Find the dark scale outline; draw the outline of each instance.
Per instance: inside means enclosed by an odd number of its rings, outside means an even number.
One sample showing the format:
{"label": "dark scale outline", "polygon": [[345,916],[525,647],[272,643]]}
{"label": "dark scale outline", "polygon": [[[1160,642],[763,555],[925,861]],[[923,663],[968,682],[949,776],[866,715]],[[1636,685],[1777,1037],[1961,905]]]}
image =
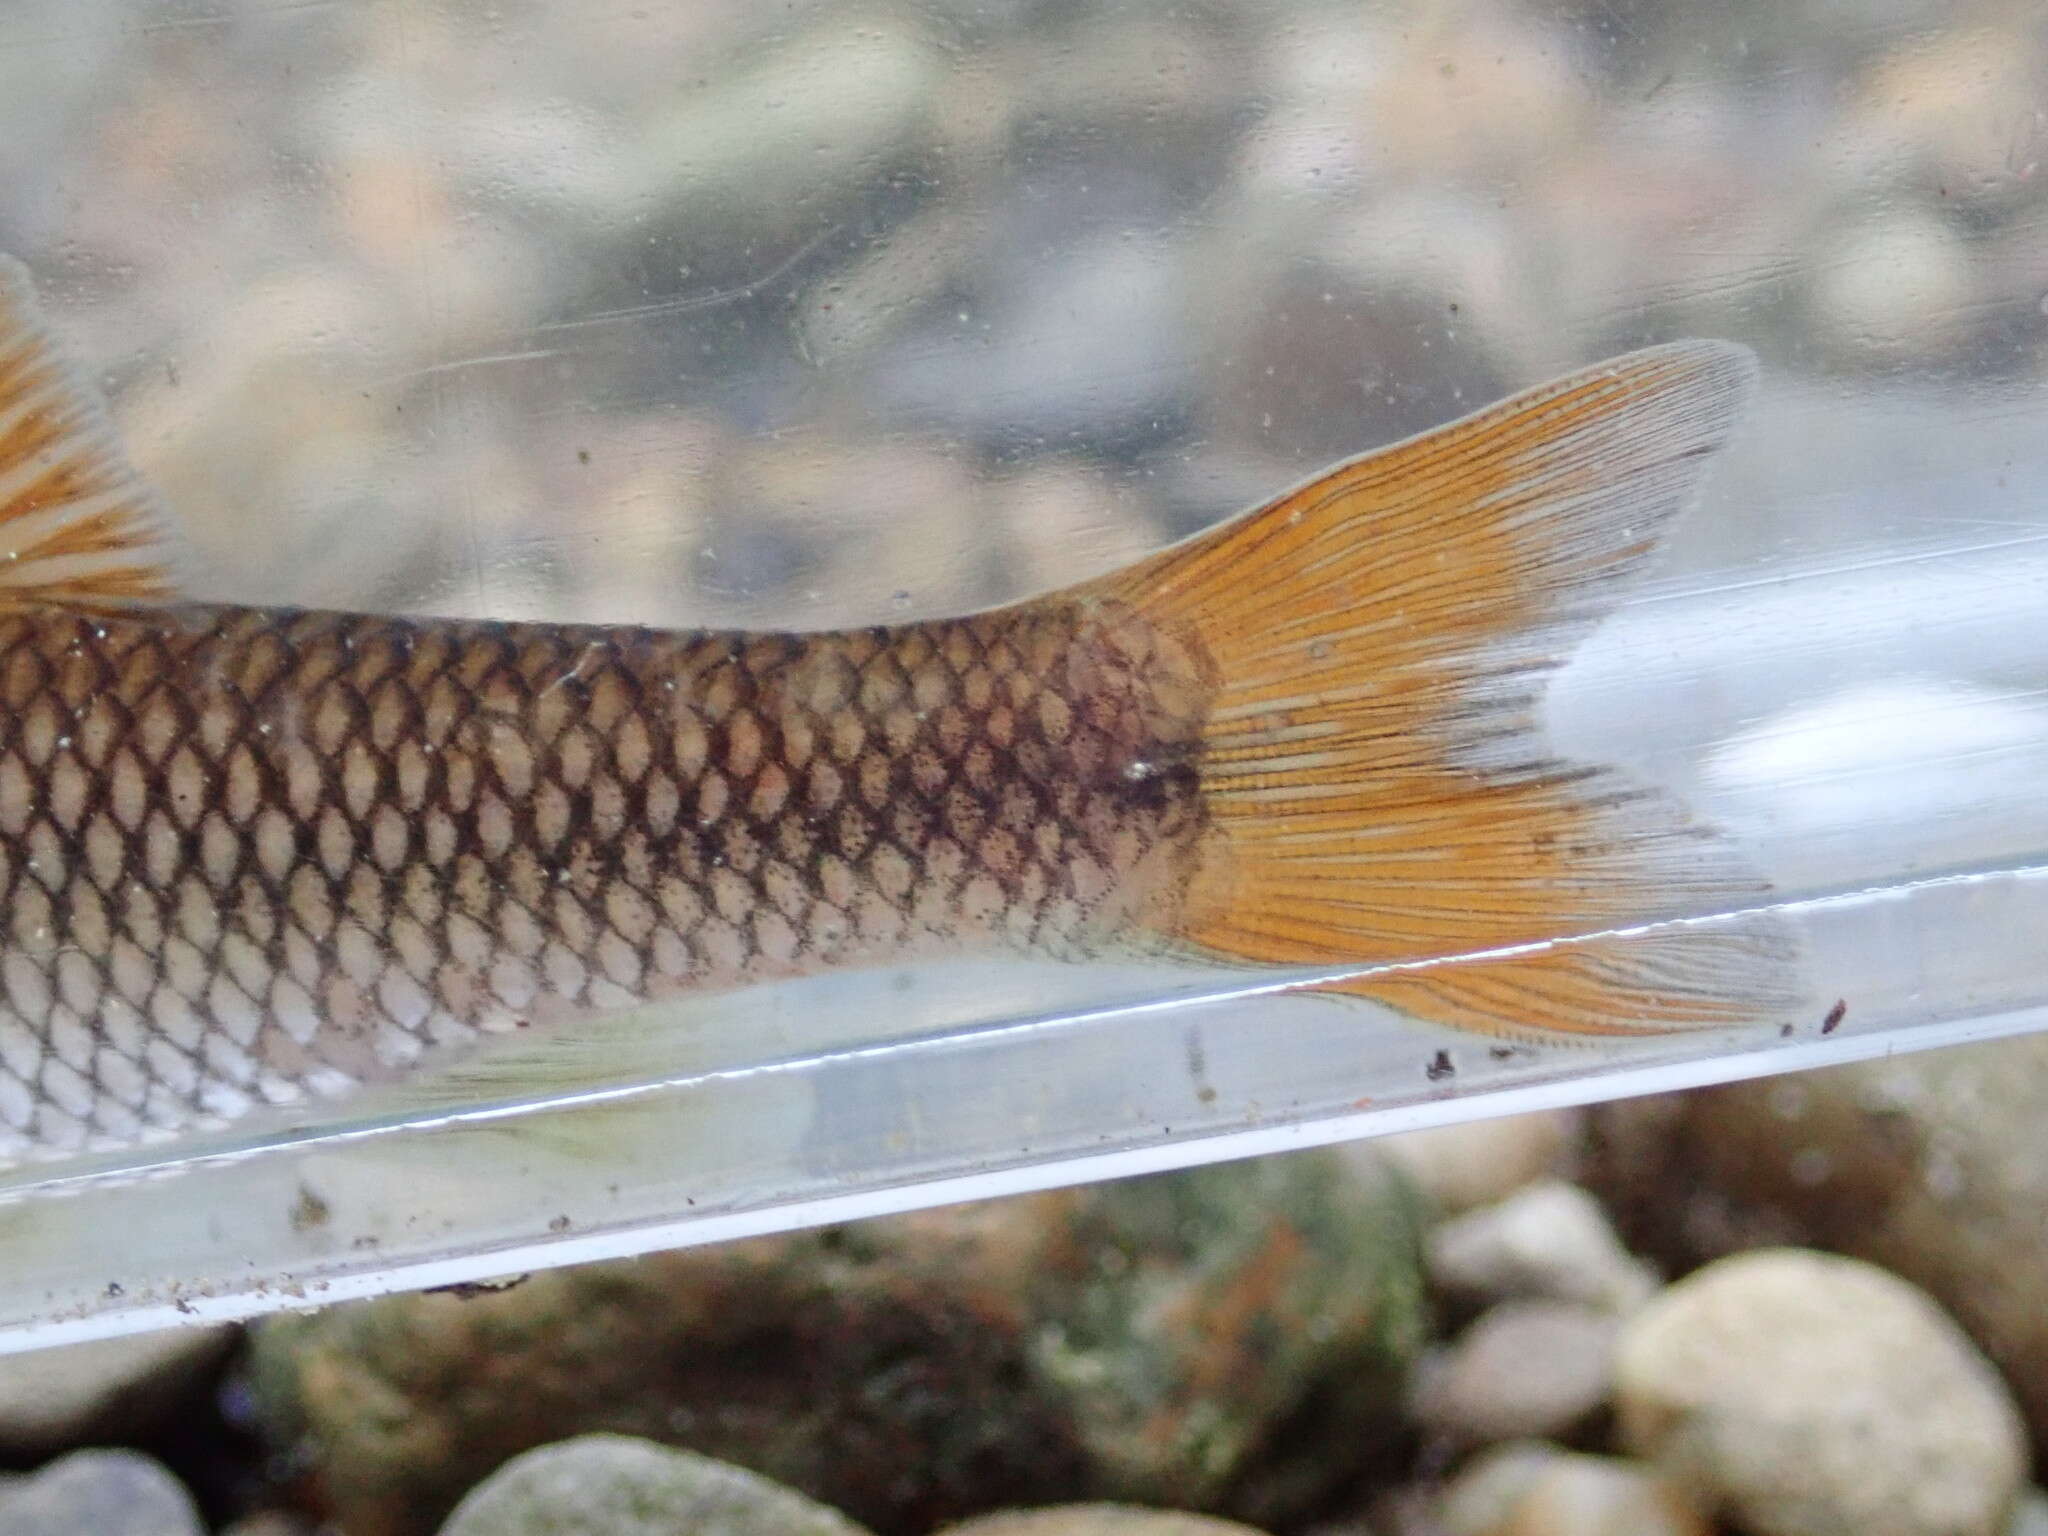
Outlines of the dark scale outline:
{"label": "dark scale outline", "polygon": [[[32,786],[32,818],[62,853],[64,873],[34,872],[51,905],[51,952],[75,951],[80,902],[101,902],[111,939],[86,956],[99,998],[119,997],[146,1017],[144,1048],[126,1056],[145,1084],[131,1112],[160,1119],[167,1098],[201,1121],[206,1093],[222,1086],[254,1099],[328,1069],[356,1080],[390,1073],[376,1058],[384,1028],[409,1029],[419,1045],[579,1008],[593,994],[643,996],[967,942],[1015,943],[1068,958],[1100,950],[1160,898],[1201,830],[1196,765],[1200,720],[1168,712],[1152,675],[1179,655],[1127,612],[1038,605],[949,621],[820,635],[704,634],[199,608],[104,619],[51,610],[0,616],[0,763],[17,763]],[[28,761],[25,723],[43,700],[57,713],[89,710],[107,745],[93,759],[74,832],[50,818],[50,773]],[[185,1090],[154,1066],[147,1040],[174,997],[201,1027]],[[332,1016],[330,992],[345,972],[342,935],[356,922],[372,930],[376,962],[354,1023]],[[259,1011],[253,1043],[219,1065],[206,1041],[228,1035],[216,998]],[[538,944],[520,963],[542,993],[518,1007],[494,971],[519,930]],[[140,1003],[117,975],[116,945],[144,942],[155,925],[153,971]],[[46,1104],[52,1010],[30,1020],[8,983],[4,1007],[42,1043],[31,1095]],[[287,985],[326,1015],[302,1048],[280,1023]],[[85,855],[99,825],[117,836],[112,888],[96,879]],[[135,773],[145,801],[131,828],[116,818],[115,774]],[[346,829],[350,856],[336,873],[321,856],[325,818]],[[378,856],[378,825],[397,810],[404,856],[391,868]],[[281,812],[290,827],[282,864],[263,856],[264,827]],[[426,1015],[402,1025],[384,994],[412,987]],[[292,813],[291,783],[310,768],[317,804],[309,817]],[[92,1094],[114,1097],[97,1072],[110,1033],[93,1018]],[[517,732],[526,770],[514,776],[492,733]],[[193,947],[198,973],[181,984],[168,936]],[[12,899],[30,874],[17,844],[0,897]],[[472,922],[490,943],[480,964],[457,960]],[[560,837],[541,844],[543,797],[561,802]],[[216,919],[195,937],[185,913],[191,900],[213,902]],[[504,843],[484,837],[483,805],[504,805]],[[205,779],[200,804],[183,808],[174,794],[194,771]],[[1183,659],[1166,693],[1193,698]],[[252,803],[232,804],[228,785],[247,776]],[[663,963],[679,954],[693,971],[679,983]],[[60,997],[55,958],[42,965],[52,998]],[[577,974],[549,975],[564,954]],[[0,949],[22,950],[9,925]]]}

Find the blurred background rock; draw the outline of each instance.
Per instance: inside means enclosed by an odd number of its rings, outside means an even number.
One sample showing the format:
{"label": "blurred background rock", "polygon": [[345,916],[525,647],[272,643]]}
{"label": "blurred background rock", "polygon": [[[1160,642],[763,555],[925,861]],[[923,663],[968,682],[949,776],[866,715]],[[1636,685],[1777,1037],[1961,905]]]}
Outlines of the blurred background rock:
{"label": "blurred background rock", "polygon": [[[1643,340],[1700,331],[1759,344],[1780,384],[1875,400],[1970,388],[2038,398],[2048,286],[2041,159],[2048,149],[2048,33],[2032,1],[1674,5],[1661,0],[1268,0],[1183,4],[970,0],[592,6],[470,0],[279,4],[256,0],[56,0],[14,6],[0,57],[0,244],[29,261],[70,339],[111,387],[136,452],[201,543],[212,594],[248,599],[663,622],[811,624],[987,603],[1113,564],[1340,455],[1436,422],[1511,386]],[[1723,565],[1854,538],[1855,509],[1823,506],[1696,529],[1686,559]],[[1911,455],[1872,422],[1865,446],[1882,460]]]}

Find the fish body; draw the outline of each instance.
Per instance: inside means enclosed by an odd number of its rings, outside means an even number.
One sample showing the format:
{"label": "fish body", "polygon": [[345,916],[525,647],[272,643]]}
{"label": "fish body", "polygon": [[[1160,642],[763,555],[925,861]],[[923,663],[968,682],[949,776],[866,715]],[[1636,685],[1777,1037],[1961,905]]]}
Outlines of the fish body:
{"label": "fish body", "polygon": [[960,619],[815,634],[690,633],[203,606],[184,600],[173,533],[114,448],[99,405],[57,362],[19,274],[0,270],[0,1161],[129,1142],[419,1072],[484,1036],[558,1029],[650,998],[838,968],[995,948],[1072,959],[1135,952],[1359,970],[1333,985],[1436,1022],[1494,1033],[1617,1033],[1744,1021],[1783,1005],[1791,956],[1768,922],[1618,938],[1611,929],[1753,892],[1740,863],[1669,800],[1544,750],[1533,720],[1539,683],[1653,549],[1735,417],[1751,368],[1740,348],[1689,342],[1616,360],[1425,436],[1338,466],[1247,515],[1084,586]]}
{"label": "fish body", "polygon": [[48,606],[0,616],[0,994],[0,1124],[41,1144],[67,1145],[391,1076],[440,1046],[699,988],[997,945],[1076,958],[1099,952],[1170,901],[1200,825],[1193,761],[1201,691],[1141,619],[1071,605],[1016,609],[941,623],[812,635],[699,634],[187,606],[101,614]]}

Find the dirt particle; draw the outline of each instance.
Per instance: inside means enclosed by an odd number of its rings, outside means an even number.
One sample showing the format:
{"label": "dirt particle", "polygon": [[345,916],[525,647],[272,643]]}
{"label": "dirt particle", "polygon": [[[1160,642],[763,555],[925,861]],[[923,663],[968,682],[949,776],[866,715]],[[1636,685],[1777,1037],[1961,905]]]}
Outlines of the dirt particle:
{"label": "dirt particle", "polygon": [[290,1225],[294,1231],[304,1232],[324,1226],[331,1218],[331,1205],[308,1185],[301,1183],[289,1216]]}

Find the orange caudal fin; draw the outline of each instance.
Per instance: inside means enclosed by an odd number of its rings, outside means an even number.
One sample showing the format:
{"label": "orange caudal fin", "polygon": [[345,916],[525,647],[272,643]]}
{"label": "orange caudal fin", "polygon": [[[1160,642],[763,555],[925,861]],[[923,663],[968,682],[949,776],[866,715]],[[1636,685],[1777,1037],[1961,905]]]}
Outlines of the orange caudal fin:
{"label": "orange caudal fin", "polygon": [[98,394],[64,362],[38,312],[26,271],[17,261],[0,254],[0,610],[45,601],[96,606],[167,600],[180,594],[176,544],[152,495],[125,462]]}
{"label": "orange caudal fin", "polygon": [[[1786,1012],[1799,1000],[1793,949],[1776,919],[1754,912],[1766,889],[1730,849],[1669,798],[1600,768],[1561,762],[1544,746],[1535,711],[1546,676],[1606,612],[1688,502],[1753,388],[1753,356],[1732,344],[1685,342],[1628,355],[1527,393],[1447,427],[1339,465],[1276,501],[1097,584],[1096,591],[1198,639],[1219,677],[1199,767],[1210,830],[1170,941],[1213,958],[1361,970],[1339,986],[1435,1022],[1495,1034],[1624,1034],[1754,1021]],[[1720,923],[1669,920],[1736,913]]]}

